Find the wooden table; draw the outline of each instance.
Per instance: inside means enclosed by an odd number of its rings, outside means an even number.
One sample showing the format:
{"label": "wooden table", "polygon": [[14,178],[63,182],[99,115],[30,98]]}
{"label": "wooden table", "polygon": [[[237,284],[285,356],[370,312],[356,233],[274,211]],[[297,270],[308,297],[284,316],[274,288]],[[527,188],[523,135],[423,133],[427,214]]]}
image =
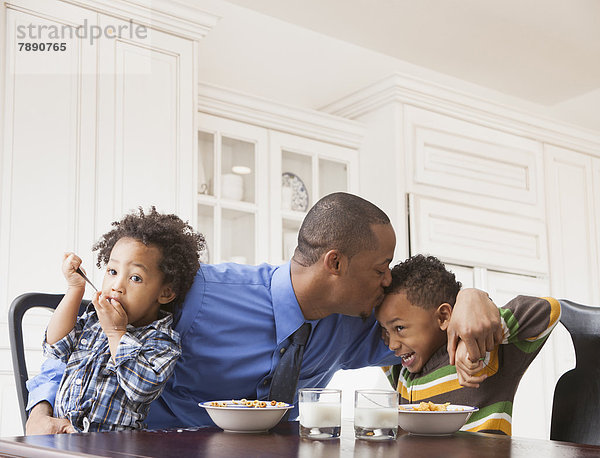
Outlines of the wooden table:
{"label": "wooden table", "polygon": [[33,457],[42,456],[84,456],[88,455],[118,457],[132,456],[141,457],[258,457],[262,458],[277,457],[329,458],[334,457],[437,457],[521,457],[600,457],[600,446],[582,445],[555,441],[505,437],[486,434],[460,432],[450,436],[431,437],[415,436],[403,433],[396,441],[374,442],[354,439],[351,422],[343,425],[341,439],[325,441],[315,441],[298,438],[298,422],[281,423],[269,433],[254,434],[226,433],[217,428],[202,428],[194,430],[144,431],[13,437],[0,439],[0,455]]}

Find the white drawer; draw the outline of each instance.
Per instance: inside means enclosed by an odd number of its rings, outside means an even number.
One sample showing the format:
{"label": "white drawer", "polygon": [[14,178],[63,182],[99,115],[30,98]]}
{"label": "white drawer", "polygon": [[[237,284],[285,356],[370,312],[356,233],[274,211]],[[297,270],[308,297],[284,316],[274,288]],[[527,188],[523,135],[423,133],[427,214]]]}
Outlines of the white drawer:
{"label": "white drawer", "polygon": [[530,216],[543,217],[544,212],[543,191],[543,161],[542,146],[539,142],[418,108],[407,106],[405,113],[405,144],[407,151],[409,191],[434,197],[443,189],[447,199],[487,208],[506,209],[509,204],[512,212]]}
{"label": "white drawer", "polygon": [[473,265],[518,273],[547,274],[548,269],[546,228],[542,221],[530,218],[501,213],[416,195],[410,195],[410,239],[411,253],[431,254],[448,262],[465,265]]}

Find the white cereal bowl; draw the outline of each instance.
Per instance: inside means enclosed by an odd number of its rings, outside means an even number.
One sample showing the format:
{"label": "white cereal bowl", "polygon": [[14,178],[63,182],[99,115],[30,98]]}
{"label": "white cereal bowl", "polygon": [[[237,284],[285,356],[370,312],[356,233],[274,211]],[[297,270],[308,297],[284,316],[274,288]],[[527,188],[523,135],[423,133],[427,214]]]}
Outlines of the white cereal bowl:
{"label": "white cereal bowl", "polygon": [[446,411],[422,411],[414,410],[419,404],[409,404],[399,406],[398,415],[398,423],[400,428],[412,434],[421,435],[449,435],[459,430],[466,422],[473,413],[479,410],[477,407],[458,405],[449,405]]}
{"label": "white cereal bowl", "polygon": [[210,401],[199,403],[199,406],[206,409],[210,417],[215,424],[226,432],[235,432],[252,433],[265,432],[277,425],[287,410],[291,409],[293,405],[282,403],[273,407],[267,403],[267,407],[248,407],[243,405],[238,401],[229,400],[227,401]]}

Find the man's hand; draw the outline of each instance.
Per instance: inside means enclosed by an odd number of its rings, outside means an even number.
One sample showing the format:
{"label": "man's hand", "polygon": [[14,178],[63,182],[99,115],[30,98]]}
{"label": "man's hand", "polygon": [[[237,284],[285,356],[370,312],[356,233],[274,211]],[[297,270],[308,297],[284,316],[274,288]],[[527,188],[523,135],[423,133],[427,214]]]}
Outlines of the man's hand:
{"label": "man's hand", "polygon": [[67,419],[54,418],[52,415],[52,407],[47,401],[42,401],[34,406],[32,409],[26,424],[26,435],[62,434],[65,433],[76,433],[75,429]]}
{"label": "man's hand", "polygon": [[484,381],[487,377],[485,374],[477,376],[475,375],[483,369],[483,362],[479,360],[472,362],[469,358],[469,354],[467,350],[466,345],[463,341],[459,341],[456,351],[456,370],[458,377],[459,384],[462,386],[474,388],[479,388],[479,384]]}
{"label": "man's hand", "polygon": [[459,291],[447,331],[448,341],[447,348],[449,355],[450,364],[455,364],[455,353],[459,340],[463,340],[471,362],[477,362],[480,358],[485,356],[486,351],[491,351],[502,342],[503,334],[500,318],[499,310],[484,291],[470,288]]}

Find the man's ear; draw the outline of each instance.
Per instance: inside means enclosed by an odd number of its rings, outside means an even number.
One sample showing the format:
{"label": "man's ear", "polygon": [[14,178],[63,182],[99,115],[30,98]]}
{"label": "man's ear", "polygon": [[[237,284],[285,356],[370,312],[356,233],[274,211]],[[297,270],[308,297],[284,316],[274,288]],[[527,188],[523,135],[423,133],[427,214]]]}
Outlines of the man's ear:
{"label": "man's ear", "polygon": [[158,298],[158,302],[161,304],[165,304],[169,303],[175,299],[176,295],[172,287],[172,284],[168,284],[164,286],[163,287]]}
{"label": "man's ear", "polygon": [[436,311],[436,314],[439,326],[442,331],[446,331],[448,327],[452,313],[452,306],[447,303],[442,303]]}
{"label": "man's ear", "polygon": [[339,250],[334,249],[328,251],[324,256],[323,263],[327,271],[333,275],[340,275],[345,272],[347,263],[347,257],[340,253]]}

